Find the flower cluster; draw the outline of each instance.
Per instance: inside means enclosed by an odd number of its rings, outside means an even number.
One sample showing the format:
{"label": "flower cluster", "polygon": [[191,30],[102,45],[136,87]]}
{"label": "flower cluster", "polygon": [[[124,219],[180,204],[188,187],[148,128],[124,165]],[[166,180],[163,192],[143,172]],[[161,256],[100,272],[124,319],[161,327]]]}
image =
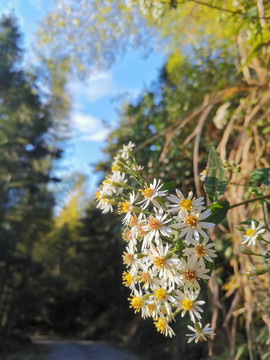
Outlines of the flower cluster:
{"label": "flower cluster", "polygon": [[188,328],[196,333],[187,335],[190,341],[206,340],[208,336],[214,334],[209,324],[203,327],[200,323],[203,311],[202,306],[206,302],[198,299],[200,294],[202,280],[209,279],[210,271],[205,265],[212,262],[216,255],[213,243],[209,241],[207,230],[213,227],[213,223],[206,221],[210,214],[210,210],[206,208],[202,197],[196,199],[191,191],[186,197],[178,188],[174,194],[170,194],[160,179],[154,179],[151,183],[147,183],[142,176],[142,167],[137,165],[133,152],[134,144],[131,142],[120,150],[114,160],[111,174],[102,182],[101,187],[96,193],[97,205],[105,214],[117,207],[119,214],[123,214],[122,222],[124,227],[122,237],[126,245],[123,255],[123,262],[126,268],[123,274],[123,284],[129,288],[131,293],[129,300],[131,308],[140,313],[143,318],[151,317],[158,331],[166,336],[174,335],[171,323],[179,312],[183,318],[187,313],[194,326]]}

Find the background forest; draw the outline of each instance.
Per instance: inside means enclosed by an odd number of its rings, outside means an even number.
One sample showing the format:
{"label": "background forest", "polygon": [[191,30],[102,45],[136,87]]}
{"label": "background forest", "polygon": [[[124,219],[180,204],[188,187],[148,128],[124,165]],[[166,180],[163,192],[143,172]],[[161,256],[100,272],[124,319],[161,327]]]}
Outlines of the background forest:
{"label": "background forest", "polygon": [[[5,338],[15,336],[23,337],[34,334],[50,334],[116,343],[128,347],[144,359],[270,359],[269,345],[270,319],[269,305],[270,289],[269,271],[250,280],[248,273],[251,265],[261,268],[261,258],[240,251],[242,233],[235,227],[248,219],[262,219],[269,231],[270,141],[269,103],[270,35],[270,3],[262,0],[191,1],[179,0],[152,1],[92,0],[55,0],[55,6],[40,25],[35,44],[38,60],[30,70],[24,67],[20,31],[14,14],[3,15],[0,21],[0,213],[0,320],[1,348],[5,348]],[[206,167],[211,146],[216,148],[225,167],[228,185],[222,199],[234,204],[257,197],[261,200],[230,209],[224,219],[209,235],[218,254],[209,284],[202,289],[210,305],[204,315],[215,329],[216,336],[213,343],[186,344],[186,317],[174,325],[175,337],[167,339],[156,332],[151,321],[143,320],[129,308],[128,292],[122,283],[122,253],[125,247],[121,237],[121,219],[115,214],[101,215],[94,200],[85,193],[85,177],[79,173],[63,178],[54,175],[65,143],[72,101],[66,86],[70,78],[83,78],[93,71],[107,68],[117,61],[131,46],[140,48],[142,52],[151,52],[156,44],[164,50],[167,59],[150,89],[143,90],[136,101],[124,102],[120,108],[118,126],[108,135],[104,152],[104,161],[96,163],[96,170],[102,178],[108,174],[117,151],[131,140],[136,144],[135,155],[150,183],[155,177],[171,183],[186,194],[192,189],[197,197],[206,195],[199,175]]]}

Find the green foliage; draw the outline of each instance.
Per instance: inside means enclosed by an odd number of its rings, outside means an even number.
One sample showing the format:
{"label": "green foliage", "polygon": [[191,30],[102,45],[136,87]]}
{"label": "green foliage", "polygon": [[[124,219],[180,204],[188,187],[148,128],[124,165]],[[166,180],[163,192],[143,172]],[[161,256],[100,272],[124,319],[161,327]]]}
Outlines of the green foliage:
{"label": "green foliage", "polygon": [[[0,66],[1,81],[0,94],[0,139],[1,143],[0,162],[0,212],[1,216],[0,227],[1,268],[0,319],[0,332],[10,335],[15,324],[32,319],[38,308],[37,301],[38,295],[33,292],[30,286],[38,282],[37,277],[42,273],[42,263],[36,262],[33,253],[35,244],[42,239],[52,226],[52,214],[54,203],[53,195],[48,191],[48,183],[59,180],[51,177],[52,161],[59,158],[62,151],[52,144],[58,139],[50,131],[54,129],[55,121],[52,116],[54,112],[50,106],[39,93],[34,76],[23,71],[20,63],[22,52],[20,48],[20,36],[14,17],[3,16],[0,22],[1,33],[0,38],[0,51],[1,55]],[[29,290],[33,295],[29,301]],[[36,279],[32,278],[35,273]]]}
{"label": "green foliage", "polygon": [[212,209],[211,210],[211,214],[206,220],[213,223],[218,224],[222,222],[226,216],[227,213],[230,207],[230,203],[227,201],[219,201],[215,203],[214,203],[206,208]]}
{"label": "green foliage", "polygon": [[210,150],[208,161],[207,165],[206,174],[204,185],[205,191],[212,202],[219,200],[225,192],[227,187],[227,182],[226,173],[223,165],[221,161],[219,156],[214,147],[213,146]]}
{"label": "green foliage", "polygon": [[270,168],[262,168],[260,169],[255,169],[251,172],[250,181],[253,185],[256,185],[256,183],[264,184],[268,186],[270,186]]}

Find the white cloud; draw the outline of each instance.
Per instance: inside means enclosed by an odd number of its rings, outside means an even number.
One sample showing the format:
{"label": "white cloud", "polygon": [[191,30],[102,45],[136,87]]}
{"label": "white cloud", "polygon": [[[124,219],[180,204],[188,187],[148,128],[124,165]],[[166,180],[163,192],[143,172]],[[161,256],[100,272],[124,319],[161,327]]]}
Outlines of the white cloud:
{"label": "white cloud", "polygon": [[68,88],[72,94],[74,94],[75,101],[82,101],[95,102],[106,96],[111,96],[116,95],[119,91],[119,87],[116,83],[112,76],[111,72],[104,72],[89,76],[89,78],[84,82],[75,81],[69,84]]}
{"label": "white cloud", "polygon": [[92,116],[77,112],[71,115],[71,133],[72,141],[84,140],[89,141],[96,141],[94,142],[104,141],[111,130],[102,122],[102,120]]}

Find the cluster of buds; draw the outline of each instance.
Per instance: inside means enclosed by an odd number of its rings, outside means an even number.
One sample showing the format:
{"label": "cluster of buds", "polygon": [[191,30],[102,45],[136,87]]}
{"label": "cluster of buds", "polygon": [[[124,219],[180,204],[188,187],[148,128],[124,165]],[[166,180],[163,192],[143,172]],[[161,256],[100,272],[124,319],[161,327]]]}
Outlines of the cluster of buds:
{"label": "cluster of buds", "polygon": [[237,229],[245,233],[240,242],[247,247],[241,249],[241,252],[247,255],[253,255],[260,259],[260,268],[255,267],[254,265],[250,265],[250,269],[248,273],[250,279],[253,279],[258,276],[270,272],[270,234],[265,227],[264,223],[262,221],[258,222],[254,220],[249,220],[250,225],[245,224],[237,226]]}
{"label": "cluster of buds", "polygon": [[96,194],[97,206],[104,213],[112,211],[115,206],[119,213],[124,215],[122,222],[124,227],[122,237],[126,245],[123,255],[123,262],[126,268],[123,274],[123,284],[129,288],[131,293],[129,300],[131,308],[140,313],[143,318],[151,317],[158,331],[166,336],[173,336],[174,332],[170,323],[175,320],[176,315],[180,313],[183,318],[187,312],[193,325],[188,327],[193,333],[188,335],[188,342],[195,340],[195,342],[206,340],[209,336],[214,334],[208,323],[204,328],[200,322],[203,311],[202,306],[206,301],[198,300],[201,288],[201,282],[209,279],[209,270],[206,265],[213,262],[213,258],[216,257],[213,243],[209,241],[207,230],[215,225],[206,220],[210,215],[210,210],[206,208],[202,197],[196,199],[191,191],[186,198],[180,190],[176,189],[174,194],[170,194],[160,179],[154,179],[152,183],[148,184],[142,175],[142,167],[137,165],[133,151],[134,144],[130,142],[121,149],[114,160],[111,175],[105,178]]}

